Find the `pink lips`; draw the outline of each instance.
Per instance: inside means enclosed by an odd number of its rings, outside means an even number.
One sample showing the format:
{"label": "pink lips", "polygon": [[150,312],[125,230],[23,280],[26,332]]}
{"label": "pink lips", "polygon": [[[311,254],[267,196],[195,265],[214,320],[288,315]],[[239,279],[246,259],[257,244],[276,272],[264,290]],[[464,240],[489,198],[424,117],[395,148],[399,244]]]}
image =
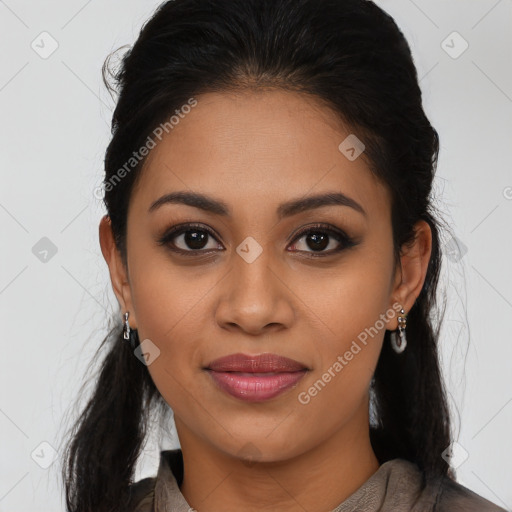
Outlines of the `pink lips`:
{"label": "pink lips", "polygon": [[236,398],[248,401],[263,401],[274,397],[297,384],[309,369],[304,365],[292,359],[269,353],[253,356],[237,353],[218,359],[212,362],[205,368],[214,381],[223,391]]}

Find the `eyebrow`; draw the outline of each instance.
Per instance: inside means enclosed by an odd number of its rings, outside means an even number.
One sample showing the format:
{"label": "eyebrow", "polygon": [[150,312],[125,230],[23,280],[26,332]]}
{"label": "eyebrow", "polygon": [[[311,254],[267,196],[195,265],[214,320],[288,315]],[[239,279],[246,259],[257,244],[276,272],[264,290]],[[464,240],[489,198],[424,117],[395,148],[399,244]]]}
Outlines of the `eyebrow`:
{"label": "eyebrow", "polygon": [[[329,192],[320,194],[309,196],[288,201],[280,205],[277,209],[277,215],[279,219],[292,216],[302,212],[322,207],[335,205],[340,206],[347,206],[357,211],[367,218],[367,213],[361,205],[353,199],[343,193],[337,192]],[[148,210],[149,214],[166,204],[182,204],[194,207],[221,216],[231,216],[231,211],[227,204],[222,201],[200,193],[183,191],[177,191],[164,195],[152,203]]]}

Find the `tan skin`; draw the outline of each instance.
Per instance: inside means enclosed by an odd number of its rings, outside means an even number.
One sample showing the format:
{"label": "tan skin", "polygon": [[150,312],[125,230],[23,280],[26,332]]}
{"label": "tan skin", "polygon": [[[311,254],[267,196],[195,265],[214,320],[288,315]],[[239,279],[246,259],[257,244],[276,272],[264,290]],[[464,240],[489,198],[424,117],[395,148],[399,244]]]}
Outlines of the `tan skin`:
{"label": "tan skin", "polygon": [[[198,103],[151,152],[129,204],[127,236],[127,271],[114,244],[107,216],[100,223],[100,246],[109,267],[113,288],[123,311],[130,311],[130,327],[138,329],[140,340],[150,339],[162,352],[147,368],[159,391],[173,410],[184,461],[184,480],[180,489],[189,504],[200,512],[267,511],[271,510],[323,512],[332,510],[358,489],[380,467],[369,440],[368,390],[382,346],[385,329],[394,330],[398,324],[396,314],[385,322],[385,326],[306,406],[298,401],[298,393],[308,390],[365,329],[398,302],[408,313],[422,289],[431,252],[431,232],[427,223],[418,221],[414,244],[402,248],[401,269],[393,260],[390,196],[386,187],[371,174],[362,156],[351,162],[337,148],[350,132],[326,106],[298,93],[270,90],[235,94],[210,93],[197,97]],[[212,360],[238,351],[247,354],[276,353],[299,361],[311,369],[295,387],[265,402],[252,403],[236,399],[219,390],[203,368]],[[278,220],[276,210],[281,203],[328,191],[345,193],[364,207],[366,216],[348,206],[332,205],[309,210]],[[199,192],[223,201],[231,211],[227,217],[182,204],[166,204],[148,214],[148,207],[163,194],[180,190]],[[184,233],[174,237],[174,245],[193,256],[177,254],[156,242],[173,225],[193,221],[211,229],[217,238],[208,236],[201,249],[186,244]],[[359,241],[349,249],[330,235],[321,253],[332,253],[326,257],[308,258],[316,249],[305,234],[295,238],[300,228],[326,222]],[[235,249],[250,235],[264,251],[249,265]],[[248,463],[243,454],[254,444],[257,462]]]}

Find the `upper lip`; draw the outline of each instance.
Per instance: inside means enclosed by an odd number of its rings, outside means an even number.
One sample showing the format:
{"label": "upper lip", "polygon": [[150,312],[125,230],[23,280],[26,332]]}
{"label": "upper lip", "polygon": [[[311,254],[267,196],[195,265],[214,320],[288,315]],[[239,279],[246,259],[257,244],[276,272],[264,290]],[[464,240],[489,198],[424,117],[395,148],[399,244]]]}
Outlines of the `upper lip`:
{"label": "upper lip", "polygon": [[219,358],[209,363],[206,369],[219,372],[227,371],[238,372],[258,373],[273,372],[294,372],[308,369],[305,365],[295,360],[286,357],[271,353],[265,353],[257,355],[248,355],[240,353],[235,353]]}

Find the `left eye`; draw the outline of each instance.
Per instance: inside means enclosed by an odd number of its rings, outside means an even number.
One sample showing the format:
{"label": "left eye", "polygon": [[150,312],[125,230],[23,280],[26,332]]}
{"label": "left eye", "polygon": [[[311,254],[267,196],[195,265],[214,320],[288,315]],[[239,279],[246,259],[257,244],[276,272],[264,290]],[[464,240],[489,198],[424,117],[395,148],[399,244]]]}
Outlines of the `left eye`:
{"label": "left eye", "polygon": [[[318,256],[314,253],[320,253],[319,256],[322,256],[332,254],[354,245],[353,241],[345,234],[343,232],[326,227],[320,225],[304,230],[296,236],[294,240],[300,240],[305,239],[304,245],[308,248],[312,249],[313,255]],[[332,245],[334,239],[338,246],[336,249],[336,243],[334,243],[334,247],[327,251],[325,249]],[[296,241],[293,246],[295,249],[298,244]],[[305,252],[310,252],[306,250]]]}

